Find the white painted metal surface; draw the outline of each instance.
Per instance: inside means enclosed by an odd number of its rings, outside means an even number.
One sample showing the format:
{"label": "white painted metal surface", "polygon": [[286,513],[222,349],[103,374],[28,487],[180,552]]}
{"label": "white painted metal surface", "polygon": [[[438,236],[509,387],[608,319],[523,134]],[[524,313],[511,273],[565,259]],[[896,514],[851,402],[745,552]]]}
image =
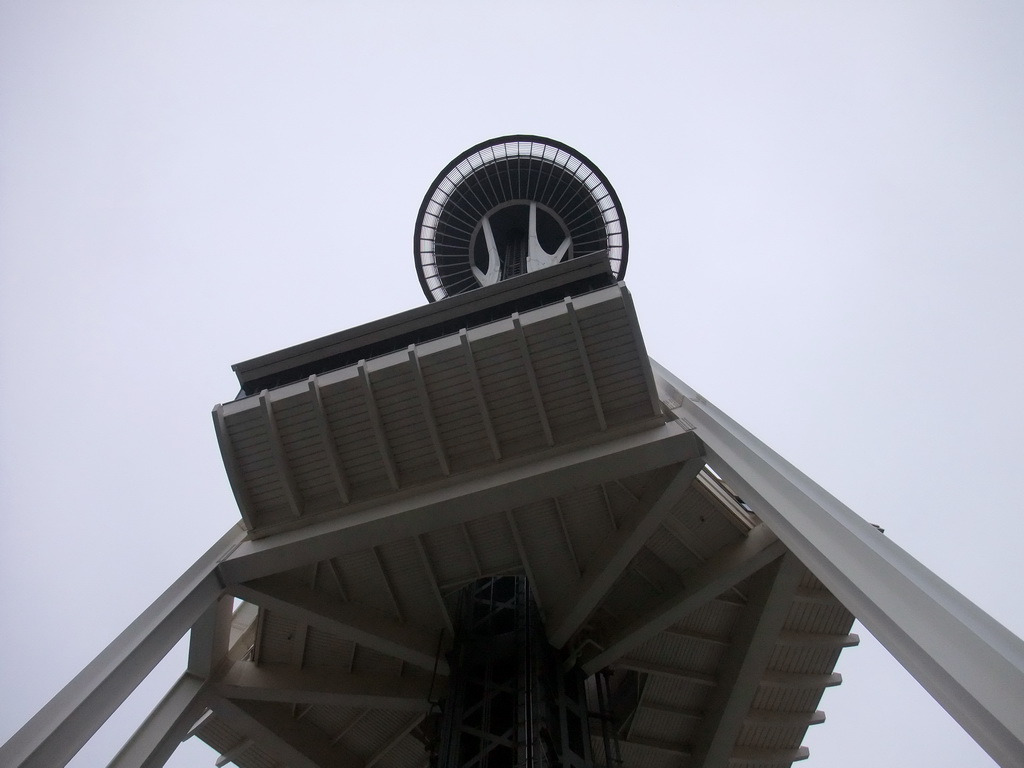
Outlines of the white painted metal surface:
{"label": "white painted metal surface", "polygon": [[1001,766],[1024,766],[1024,643],[764,444],[664,368],[655,367],[662,398],[684,422],[693,427],[707,448],[709,462],[752,506],[786,545],[847,606],[893,655]]}
{"label": "white painted metal surface", "polygon": [[[801,742],[807,728],[824,720],[817,706],[824,689],[842,682],[833,669],[841,649],[857,644],[849,633],[854,610],[1003,766],[1021,766],[1022,644],[666,371],[649,367],[628,293],[619,287],[560,302],[218,407],[215,422],[247,535],[236,527],[1,750],[0,764],[19,766],[62,766],[189,626],[192,637],[188,671],[112,764],[159,766],[183,733],[200,737],[240,767],[425,768],[423,718],[446,690],[454,603],[462,586],[487,575],[527,573],[552,643],[589,673],[609,675],[613,729],[629,768],[788,764],[809,757]],[[231,616],[231,596],[248,601]]]}

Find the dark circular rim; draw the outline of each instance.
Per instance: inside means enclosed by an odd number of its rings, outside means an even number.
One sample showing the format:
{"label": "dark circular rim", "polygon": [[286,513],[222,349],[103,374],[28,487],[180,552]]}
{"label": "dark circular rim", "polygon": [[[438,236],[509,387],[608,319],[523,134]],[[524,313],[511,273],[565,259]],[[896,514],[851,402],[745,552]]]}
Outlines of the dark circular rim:
{"label": "dark circular rim", "polygon": [[[607,177],[590,159],[567,144],[542,136],[527,134],[515,134],[490,139],[479,143],[461,153],[443,168],[428,188],[417,215],[413,237],[414,262],[422,290],[429,301],[433,302],[456,294],[449,294],[439,278],[434,278],[439,284],[436,288],[432,288],[425,270],[428,265],[424,262],[421,244],[427,240],[422,235],[427,209],[442,183],[458,166],[487,148],[511,144],[527,143],[550,147],[556,152],[561,151],[580,164],[571,171],[587,188],[596,204],[600,201],[592,193],[602,185],[612,205],[607,209],[598,206],[603,218],[606,211],[616,211],[621,245],[615,246],[620,252],[617,259],[609,258],[618,281],[624,277],[627,265],[629,245],[628,228],[619,197]],[[583,166],[591,174],[581,179],[576,172]],[[591,187],[585,183],[592,174],[600,184]],[[616,259],[618,263],[617,271],[613,266]],[[569,171],[568,165],[562,164],[565,169]]]}

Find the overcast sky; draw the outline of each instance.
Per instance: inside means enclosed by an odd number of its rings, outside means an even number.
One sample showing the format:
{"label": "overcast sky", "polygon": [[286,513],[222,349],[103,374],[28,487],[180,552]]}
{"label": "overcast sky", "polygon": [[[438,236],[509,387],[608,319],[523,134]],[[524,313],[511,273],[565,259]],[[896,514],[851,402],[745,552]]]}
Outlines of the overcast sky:
{"label": "overcast sky", "polygon": [[[496,3],[199,2],[0,1],[0,707],[2,743],[238,519],[216,443],[209,410],[238,392],[230,364],[425,303],[411,259],[414,218],[427,187],[446,162],[478,141],[519,131],[551,136],[589,156],[615,185],[628,220],[631,244],[628,273],[649,353],[1020,636],[1024,632],[1021,549],[1024,359],[1024,8],[1016,2]],[[992,762],[862,628],[862,645],[842,654],[843,684],[823,698],[828,721],[809,732],[810,766],[989,766]],[[180,647],[72,764],[103,766],[184,667]],[[214,753],[191,742],[177,752],[170,766],[212,766]]]}

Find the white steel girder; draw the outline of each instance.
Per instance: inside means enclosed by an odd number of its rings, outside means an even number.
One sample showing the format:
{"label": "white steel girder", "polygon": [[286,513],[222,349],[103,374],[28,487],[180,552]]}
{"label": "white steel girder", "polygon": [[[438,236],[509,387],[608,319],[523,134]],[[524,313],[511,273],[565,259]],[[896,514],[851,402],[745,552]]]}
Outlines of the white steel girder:
{"label": "white steel girder", "polygon": [[693,427],[706,448],[708,464],[742,496],[787,547],[962,726],[996,762],[1005,768],[1024,768],[1024,641],[1018,638],[678,378],[652,360],[662,400],[688,425]]}
{"label": "white steel girder", "polygon": [[582,575],[581,582],[573,594],[566,598],[550,622],[549,641],[556,647],[562,647],[585,621],[640,549],[686,491],[705,464],[704,458],[691,459],[679,466],[663,469],[662,473],[630,508],[619,528],[608,535]]}
{"label": "white steel girder", "polygon": [[726,548],[693,571],[684,587],[666,599],[647,614],[618,631],[600,652],[583,662],[582,667],[587,674],[592,674],[614,662],[632,649],[669,627],[691,611],[742,581],[785,553],[785,548],[765,525],[753,528],[748,537]]}
{"label": "white steel girder", "polygon": [[0,765],[21,768],[52,768],[65,765],[69,761],[177,642],[222,594],[222,586],[216,571],[217,564],[241,542],[244,536],[240,525],[235,525],[31,719],[0,748]]}
{"label": "white steel girder", "polygon": [[328,736],[304,721],[293,719],[281,705],[270,702],[231,700],[217,696],[210,696],[209,708],[233,730],[292,768],[364,768],[363,761],[340,747],[332,743]]}
{"label": "white steel girder", "polygon": [[185,672],[109,764],[107,768],[159,768],[164,765],[205,707],[208,690],[205,680]]}
{"label": "white steel girder", "polygon": [[[145,765],[158,765],[173,735],[201,698],[244,736],[272,746],[277,755],[310,767],[339,758],[339,751],[287,731],[303,725],[277,721],[273,702],[231,700],[204,692],[201,673],[211,673],[224,649],[224,609],[215,607],[225,587],[446,525],[455,525],[587,485],[700,457],[703,444],[710,466],[754,507],[766,530],[754,530],[741,545],[731,568],[712,559],[702,569],[708,581],[750,573],[779,556],[783,544],[860,620],[1002,767],[1024,768],[1024,722],[1019,713],[1024,696],[1024,643],[1006,630],[689,387],[655,364],[661,396],[679,420],[643,432],[607,437],[600,442],[548,453],[536,460],[513,461],[449,484],[432,485],[418,495],[384,500],[355,509],[347,516],[250,542],[236,525],[0,750],[0,765],[46,768],[64,765],[191,626],[198,631],[187,676],[176,685],[114,762],[140,753]],[[613,655],[621,655],[650,633],[662,630],[678,612],[683,593],[673,605],[619,635]],[[763,684],[804,685],[800,675],[764,675]],[[372,695],[337,682],[336,689],[306,695]],[[610,658],[588,660],[590,672],[606,664]],[[756,539],[775,534],[781,544]],[[561,626],[576,621],[562,615]],[[293,686],[310,685],[300,677]],[[794,750],[789,759],[805,757]]]}
{"label": "white steel girder", "polygon": [[244,541],[217,569],[226,585],[231,585],[415,535],[499,513],[572,490],[682,462],[700,456],[700,445],[694,434],[677,422],[670,422],[651,429],[615,437],[567,451],[557,450],[529,462],[513,460],[467,477],[456,484],[433,484],[416,496],[404,495],[379,501],[343,517],[315,523],[261,539]]}
{"label": "white steel girder", "polygon": [[414,678],[352,673],[342,671],[306,670],[287,665],[273,664],[258,665],[249,661],[237,661],[212,683],[213,689],[224,698],[233,699],[308,704],[326,704],[345,707],[353,706],[425,713],[429,707],[428,695],[445,693],[445,681],[433,681],[427,677]]}
{"label": "white steel girder", "polygon": [[742,617],[720,668],[718,679],[705,715],[701,720],[693,740],[692,761],[703,768],[727,768],[742,727],[754,701],[759,684],[766,671],[791,604],[793,595],[805,570],[802,564],[791,554],[787,553],[763,569],[757,576]]}
{"label": "white steel girder", "polygon": [[266,577],[255,581],[231,586],[230,592],[241,599],[292,618],[297,622],[320,628],[336,636],[374,649],[382,653],[402,660],[427,671],[437,670],[442,675],[448,675],[448,662],[437,655],[438,640],[436,636],[389,618],[370,608],[357,604],[331,599],[306,588],[285,583],[276,577]]}

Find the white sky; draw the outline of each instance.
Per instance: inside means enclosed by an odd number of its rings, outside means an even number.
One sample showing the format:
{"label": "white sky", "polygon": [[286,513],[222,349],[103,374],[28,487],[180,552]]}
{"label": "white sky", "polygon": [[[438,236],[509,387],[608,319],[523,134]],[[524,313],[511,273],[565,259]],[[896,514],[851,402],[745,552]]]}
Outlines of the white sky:
{"label": "white sky", "polygon": [[[492,136],[529,131],[564,141],[590,157],[613,181],[629,222],[631,245],[628,280],[651,354],[1018,634],[1023,634],[1020,544],[1024,366],[1024,45],[1024,8],[1015,2],[545,3],[163,2],[3,1],[0,5],[0,704],[0,742],[7,739],[237,519],[212,430],[210,408],[238,391],[229,364],[425,303],[412,266],[412,229],[419,202],[436,173],[461,150]],[[810,766],[984,766],[993,764],[863,630],[862,645],[843,654],[844,684],[823,699],[829,722],[809,732]],[[181,649],[72,763],[102,766],[183,668]],[[214,753],[189,742],[169,765],[210,766]]]}

